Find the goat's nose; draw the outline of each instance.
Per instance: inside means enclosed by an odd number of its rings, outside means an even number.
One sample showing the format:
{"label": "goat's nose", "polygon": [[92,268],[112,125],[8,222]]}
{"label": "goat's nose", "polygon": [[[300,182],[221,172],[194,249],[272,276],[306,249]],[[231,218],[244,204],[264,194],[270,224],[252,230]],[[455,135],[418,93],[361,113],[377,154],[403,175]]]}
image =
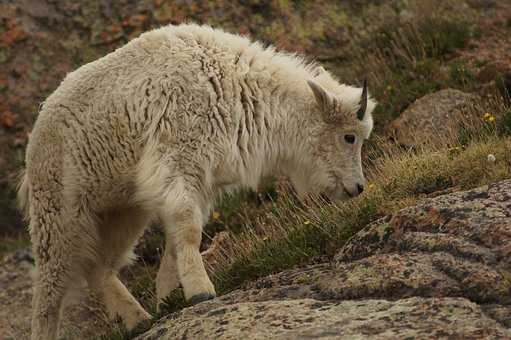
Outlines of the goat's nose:
{"label": "goat's nose", "polygon": [[357,189],[359,194],[361,194],[364,190],[364,186],[360,184],[357,184]]}

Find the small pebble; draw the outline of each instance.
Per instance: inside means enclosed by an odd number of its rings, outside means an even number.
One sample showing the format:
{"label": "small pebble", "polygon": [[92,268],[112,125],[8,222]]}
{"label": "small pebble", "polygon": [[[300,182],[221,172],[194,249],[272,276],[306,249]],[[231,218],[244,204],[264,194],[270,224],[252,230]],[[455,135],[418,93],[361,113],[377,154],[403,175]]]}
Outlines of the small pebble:
{"label": "small pebble", "polygon": [[487,160],[490,162],[495,162],[496,158],[493,154],[490,154],[487,156]]}

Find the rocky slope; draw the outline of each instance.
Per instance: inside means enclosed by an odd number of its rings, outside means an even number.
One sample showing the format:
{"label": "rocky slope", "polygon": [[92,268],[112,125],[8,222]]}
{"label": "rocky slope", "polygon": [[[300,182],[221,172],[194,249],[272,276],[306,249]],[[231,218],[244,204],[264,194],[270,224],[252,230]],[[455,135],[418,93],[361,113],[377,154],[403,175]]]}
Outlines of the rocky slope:
{"label": "rocky slope", "polygon": [[149,331],[138,337],[139,340],[200,338],[235,339],[246,337],[253,339],[360,338],[431,338],[498,339],[511,338],[511,179],[473,190],[447,194],[429,199],[419,205],[407,208],[369,225],[349,241],[340,251],[333,262],[283,272],[251,283],[244,288],[211,301],[187,308],[162,319]]}

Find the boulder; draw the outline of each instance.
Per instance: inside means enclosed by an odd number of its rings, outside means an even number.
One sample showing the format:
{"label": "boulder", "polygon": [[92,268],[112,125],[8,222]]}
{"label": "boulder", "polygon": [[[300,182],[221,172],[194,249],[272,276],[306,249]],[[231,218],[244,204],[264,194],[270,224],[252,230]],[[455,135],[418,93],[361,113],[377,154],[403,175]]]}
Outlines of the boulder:
{"label": "boulder", "polygon": [[204,306],[189,308],[180,313],[174,318],[170,317],[159,322],[148,332],[137,339],[265,339],[360,339],[447,338],[453,336],[459,339],[506,338],[511,336],[510,332],[486,315],[478,305],[462,298],[420,298],[414,297],[395,301],[373,299],[338,301],[319,301],[312,299],[304,299],[257,302],[245,302],[209,309]]}
{"label": "boulder", "polygon": [[472,105],[477,101],[478,96],[466,93],[453,89],[445,89],[434,93],[426,95],[418,99],[411,105],[392,122],[390,126],[390,133],[396,141],[402,144],[411,146],[434,142],[437,139],[439,145],[445,143],[445,139],[455,133],[463,120],[463,109]]}

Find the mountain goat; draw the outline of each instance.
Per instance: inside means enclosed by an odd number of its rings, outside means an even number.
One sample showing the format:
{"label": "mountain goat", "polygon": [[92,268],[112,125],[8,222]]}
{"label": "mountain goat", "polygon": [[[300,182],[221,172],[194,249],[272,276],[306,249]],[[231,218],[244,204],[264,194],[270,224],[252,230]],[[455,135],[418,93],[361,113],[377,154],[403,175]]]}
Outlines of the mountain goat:
{"label": "mountain goat", "polygon": [[19,189],[19,200],[30,221],[29,227],[37,269],[33,302],[32,339],[55,339],[57,332],[61,308],[67,292],[82,278],[102,298],[110,316],[120,316],[128,328],[132,328],[140,321],[150,317],[117,277],[117,271],[131,259],[134,244],[152,219],[159,218],[165,228],[166,246],[156,281],[158,303],[181,283],[186,299],[193,303],[213,298],[215,290],[205,270],[199,250],[202,230],[216,196],[227,188],[243,186],[256,188],[261,177],[278,172],[288,176],[299,194],[314,192],[325,194],[333,200],[341,200],[358,195],[363,191],[364,181],[361,164],[361,148],[373,125],[371,113],[376,104],[368,96],[366,85],[363,89],[340,84],[324,69],[240,36],[203,26],[187,25],[168,26],[145,33],[119,49],[70,73],[42,106],[27,147],[26,171]]}

